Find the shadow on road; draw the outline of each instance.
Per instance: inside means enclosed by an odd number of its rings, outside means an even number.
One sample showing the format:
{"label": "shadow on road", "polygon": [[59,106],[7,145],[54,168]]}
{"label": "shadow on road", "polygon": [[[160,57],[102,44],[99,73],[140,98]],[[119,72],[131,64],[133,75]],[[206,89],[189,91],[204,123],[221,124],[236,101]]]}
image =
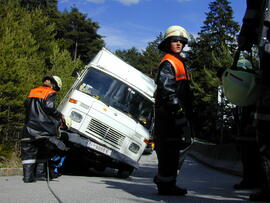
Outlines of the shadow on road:
{"label": "shadow on road", "polygon": [[101,181],[107,189],[120,190],[133,195],[134,199],[129,196],[126,196],[127,202],[132,201],[138,202],[138,197],[143,202],[184,202],[205,202],[209,203],[216,202],[220,203],[221,202],[248,202],[248,192],[245,193],[233,190],[232,185],[240,181],[240,177],[229,175],[209,168],[197,162],[188,156],[184,162],[181,173],[178,177],[178,186],[185,187],[188,189],[188,195],[182,197],[172,196],[161,196],[157,194],[156,186],[153,182],[153,177],[157,172],[157,161],[155,155],[144,155],[141,161],[141,165],[139,169],[134,171],[130,177],[126,179],[117,178],[117,173],[114,169],[106,168],[106,170],[101,172],[94,169],[88,169],[87,171],[83,171],[79,168],[68,175],[80,175],[91,177],[101,177]]}
{"label": "shadow on road", "polygon": [[[239,177],[229,176],[228,179],[228,174],[224,174],[217,171],[213,171],[206,167],[201,165],[189,157],[184,163],[182,172],[179,177],[178,182],[181,187],[186,187],[188,190],[188,195],[183,197],[171,196],[161,196],[157,194],[156,186],[153,182],[153,177],[156,173],[156,164],[145,164],[132,174],[132,176],[128,179],[120,181],[113,179],[107,180],[103,180],[104,184],[106,184],[108,188],[112,188],[116,190],[122,190],[135,196],[133,201],[138,201],[138,197],[142,199],[141,202],[154,202],[158,201],[165,202],[208,202],[206,203],[216,202],[220,203],[221,202],[249,202],[247,198],[248,194],[233,190],[232,187],[233,181],[238,181]],[[127,201],[132,201],[132,199],[128,199]]]}

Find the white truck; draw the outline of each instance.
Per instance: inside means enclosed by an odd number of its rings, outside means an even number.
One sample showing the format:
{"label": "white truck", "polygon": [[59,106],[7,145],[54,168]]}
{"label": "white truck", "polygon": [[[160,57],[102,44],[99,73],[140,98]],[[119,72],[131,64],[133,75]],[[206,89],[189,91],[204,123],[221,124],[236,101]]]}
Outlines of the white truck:
{"label": "white truck", "polygon": [[84,159],[85,162],[97,169],[103,170],[107,167],[118,169],[118,176],[124,178],[128,177],[134,169],[139,167],[138,162],[144,150],[149,139],[153,118],[154,100],[153,96],[156,86],[152,79],[125,62],[103,47],[92,61],[85,67],[60,104],[58,108],[64,115],[70,117],[73,122],[69,131],[62,131],[62,135],[66,135],[72,151],[76,151],[78,159]]}

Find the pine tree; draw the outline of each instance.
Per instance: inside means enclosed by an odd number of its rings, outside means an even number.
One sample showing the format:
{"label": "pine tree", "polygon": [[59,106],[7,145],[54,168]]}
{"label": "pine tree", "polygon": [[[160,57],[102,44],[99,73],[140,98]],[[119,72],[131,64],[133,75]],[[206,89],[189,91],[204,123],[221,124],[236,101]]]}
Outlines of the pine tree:
{"label": "pine tree", "polygon": [[209,3],[209,7],[210,11],[206,13],[206,18],[196,41],[190,45],[191,49],[187,54],[189,61],[189,65],[191,69],[196,70],[192,75],[193,86],[196,97],[195,103],[196,111],[200,121],[204,120],[204,124],[200,123],[200,132],[204,132],[205,135],[212,134],[210,135],[215,135],[215,124],[217,119],[217,115],[212,113],[217,111],[217,94],[219,82],[216,76],[217,67],[229,67],[232,65],[233,57],[236,47],[236,35],[239,30],[239,26],[237,22],[233,21],[233,11],[228,0],[215,0]]}
{"label": "pine tree", "polygon": [[20,0],[20,5],[25,8],[31,11],[37,9],[42,9],[45,14],[51,18],[53,18],[57,17],[59,12],[58,13],[57,6],[58,0]]}
{"label": "pine tree", "polygon": [[1,94],[0,98],[0,130],[2,135],[13,136],[22,125],[24,109],[23,108],[23,100],[31,86],[34,83],[35,79],[40,77],[41,73],[44,68],[45,64],[38,51],[40,47],[30,30],[37,24],[32,24],[32,20],[40,18],[40,13],[34,12],[30,14],[21,9],[17,2],[11,3],[9,3],[1,8],[0,35],[0,75],[1,79],[0,84],[0,90]]}
{"label": "pine tree", "polygon": [[41,85],[41,79],[47,74],[59,74],[59,76],[64,76],[64,86],[69,86],[70,77],[68,77],[79,64],[77,60],[73,61],[70,57],[67,51],[61,49],[58,41],[54,39],[55,30],[54,25],[50,23],[48,16],[40,9],[35,9],[31,11],[27,9],[21,8],[19,1],[15,0],[10,0],[4,3],[4,0],[0,0],[0,78],[0,130],[1,138],[5,137],[5,139],[10,140],[17,138],[23,125],[24,115],[24,101],[30,89],[37,85]]}
{"label": "pine tree", "polygon": [[141,60],[142,58],[142,54],[137,48],[133,47],[132,48],[125,50],[117,50],[116,49],[115,54],[119,57],[124,61],[137,69],[143,72]]}
{"label": "pine tree", "polygon": [[148,45],[143,53],[142,63],[143,69],[146,74],[152,78],[156,78],[156,75],[158,71],[159,64],[163,55],[163,54],[158,48],[158,46],[164,37],[162,33],[160,33],[156,38],[154,41],[148,43]]}
{"label": "pine tree", "polygon": [[57,10],[57,0],[20,0],[21,6],[31,11],[37,9],[41,9],[46,16],[49,17],[51,22],[56,24],[55,28],[56,32],[55,38],[62,41],[61,45],[69,51],[71,56],[75,59],[80,58],[86,65],[104,45],[103,37],[96,33],[99,28],[98,23],[94,22],[88,18],[86,14],[82,14],[76,7],[72,7],[70,13],[66,10],[62,13]]}
{"label": "pine tree", "polygon": [[200,38],[200,42],[205,43],[210,43],[206,47],[217,52],[220,51],[220,45],[224,45],[229,47],[230,51],[234,51],[234,50],[236,46],[235,39],[236,39],[236,35],[239,31],[240,28],[238,23],[232,20],[233,18],[233,11],[228,0],[215,0],[209,4],[209,7],[210,11],[206,14],[207,16],[201,31],[199,34]]}
{"label": "pine tree", "polygon": [[210,11],[206,14],[206,18],[200,32],[199,31],[199,36],[196,43],[192,45],[192,51],[191,58],[194,68],[202,69],[206,63],[209,68],[215,68],[212,63],[212,53],[214,53],[216,57],[223,57],[221,52],[225,51],[223,47],[228,50],[231,56],[234,54],[236,47],[236,35],[239,31],[239,24],[233,20],[233,11],[230,4],[227,0],[217,0],[210,2],[209,7]]}
{"label": "pine tree", "polygon": [[58,95],[56,103],[57,105],[65,95],[69,89],[72,85],[75,79],[72,75],[73,70],[78,69],[79,69],[84,66],[83,65],[82,61],[78,60],[73,60],[70,56],[69,52],[66,50],[61,51],[58,45],[53,48],[53,53],[50,57],[50,61],[52,65],[52,68],[48,71],[47,75],[55,75],[60,76],[63,84],[63,86],[60,92],[58,92]]}
{"label": "pine tree", "polygon": [[102,38],[103,37],[96,32],[99,28],[99,24],[95,22],[88,18],[86,14],[82,14],[77,8],[72,8],[70,12],[66,11],[60,15],[60,16],[56,21],[56,29],[57,33],[56,38],[63,40],[63,45],[70,53],[73,59],[80,58],[86,65],[90,61],[105,44]]}
{"label": "pine tree", "polygon": [[158,48],[158,44],[162,41],[163,37],[163,33],[160,33],[156,38],[154,41],[148,43],[148,44],[145,50],[141,53],[137,48],[133,47],[131,49],[125,50],[117,50],[116,49],[115,54],[121,58],[126,62],[133,66],[147,75],[152,78],[155,78],[160,61],[163,55],[163,54]]}

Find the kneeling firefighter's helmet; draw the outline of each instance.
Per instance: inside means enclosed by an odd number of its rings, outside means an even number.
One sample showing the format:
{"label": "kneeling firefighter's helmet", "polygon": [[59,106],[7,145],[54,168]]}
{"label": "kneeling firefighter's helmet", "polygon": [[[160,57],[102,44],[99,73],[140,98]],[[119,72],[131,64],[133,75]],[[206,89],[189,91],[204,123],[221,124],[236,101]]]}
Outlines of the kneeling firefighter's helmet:
{"label": "kneeling firefighter's helmet", "polygon": [[257,74],[254,73],[246,70],[239,70],[227,69],[223,72],[222,77],[222,81],[224,90],[224,94],[227,99],[232,103],[239,106],[248,106],[254,104],[258,98],[260,94],[261,90],[260,80]]}
{"label": "kneeling firefighter's helmet", "polygon": [[45,80],[50,80],[53,84],[53,89],[57,90],[55,91],[60,91],[62,88],[62,81],[60,77],[53,75],[55,76],[47,75],[49,76],[45,76],[42,80],[42,82],[47,81]]}

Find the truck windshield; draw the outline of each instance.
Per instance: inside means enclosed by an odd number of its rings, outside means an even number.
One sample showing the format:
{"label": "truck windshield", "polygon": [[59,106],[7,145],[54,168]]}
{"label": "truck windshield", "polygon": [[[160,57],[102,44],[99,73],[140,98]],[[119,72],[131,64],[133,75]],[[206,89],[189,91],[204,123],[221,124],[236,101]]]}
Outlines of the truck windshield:
{"label": "truck windshield", "polygon": [[153,111],[153,102],[148,99],[138,92],[126,84],[102,72],[92,68],[87,73],[84,77],[82,81],[77,88],[78,90],[94,97],[100,100],[106,104],[106,105],[111,106],[121,111],[138,122],[139,122],[145,127],[149,129],[151,125],[152,121]]}

